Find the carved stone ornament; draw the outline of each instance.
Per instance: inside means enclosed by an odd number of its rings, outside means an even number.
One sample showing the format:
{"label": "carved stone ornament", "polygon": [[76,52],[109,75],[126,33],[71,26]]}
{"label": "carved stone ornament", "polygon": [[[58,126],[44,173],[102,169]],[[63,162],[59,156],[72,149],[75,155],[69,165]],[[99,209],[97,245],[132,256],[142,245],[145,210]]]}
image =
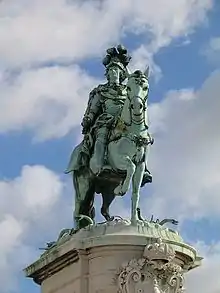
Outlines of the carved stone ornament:
{"label": "carved stone ornament", "polygon": [[175,253],[174,249],[169,244],[163,243],[160,238],[156,243],[152,244],[146,246],[144,252],[143,257],[139,259],[133,259],[128,262],[123,264],[118,273],[118,293],[181,293],[185,292],[183,285],[183,275],[182,268],[178,265],[173,262],[175,257]]}

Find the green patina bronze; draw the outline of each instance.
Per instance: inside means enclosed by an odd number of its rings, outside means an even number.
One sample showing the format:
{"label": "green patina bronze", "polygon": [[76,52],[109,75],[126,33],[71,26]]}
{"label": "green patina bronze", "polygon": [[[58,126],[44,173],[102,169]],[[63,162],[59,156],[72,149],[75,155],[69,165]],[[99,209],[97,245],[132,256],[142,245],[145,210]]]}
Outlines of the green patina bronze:
{"label": "green patina bronze", "polygon": [[145,183],[152,182],[152,177],[147,168],[147,163],[149,148],[154,141],[148,131],[149,125],[148,120],[147,105],[149,86],[148,80],[149,72],[149,67],[144,73],[137,69],[134,73],[130,73],[127,67],[131,58],[126,49],[120,45],[117,47],[108,49],[105,57],[102,62],[106,69],[105,75],[107,79],[107,83],[99,85],[90,92],[88,104],[81,124],[84,137],[82,142],[74,148],[70,160],[66,173],[72,173],[75,192],[75,209],[74,213],[75,227],[77,229],[84,227],[93,222],[95,217],[94,200],[95,193],[101,194],[103,198],[103,204],[101,210],[102,214],[108,222],[114,218],[109,215],[109,208],[116,195],[121,196],[127,193],[132,184],[132,195],[131,222],[134,224],[140,221],[137,208],[139,203],[140,189]]}
{"label": "green patina bronze", "polygon": [[[200,266],[202,258],[198,256],[194,248],[184,243],[178,232],[165,226],[168,223],[176,226],[179,222],[174,219],[166,218],[161,220],[153,217],[149,220],[142,217],[139,206],[140,190],[146,183],[152,182],[152,176],[147,167],[149,149],[153,142],[149,129],[147,106],[149,87],[148,79],[149,73],[149,68],[144,72],[137,70],[131,74],[127,67],[131,58],[124,47],[120,46],[108,49],[103,62],[106,70],[107,83],[99,85],[90,92],[88,104],[82,122],[83,141],[73,149],[66,172],[72,175],[75,192],[75,205],[74,218],[75,226],[68,229],[63,229],[55,241],[48,242],[40,259],[25,269],[26,276],[31,277],[39,284],[52,275],[56,274],[65,267],[78,261],[81,257],[85,260],[93,255],[93,248],[104,247],[108,247],[109,252],[115,257],[119,256],[116,247],[125,248],[127,257],[127,248],[133,253],[135,246],[139,255],[140,245],[145,249],[142,258],[136,259],[136,251],[131,259],[125,262],[117,273],[118,292],[128,292],[131,279],[135,282],[130,284],[136,291],[173,292],[183,292],[183,273]],[[132,191],[131,200],[131,220],[124,219],[119,216],[111,217],[109,213],[109,208],[116,196],[124,196],[131,186]],[[95,223],[95,214],[94,201],[95,193],[102,195],[103,203],[100,211],[107,221],[100,223]],[[153,283],[153,291],[147,288]],[[136,273],[137,279],[133,278]]]}

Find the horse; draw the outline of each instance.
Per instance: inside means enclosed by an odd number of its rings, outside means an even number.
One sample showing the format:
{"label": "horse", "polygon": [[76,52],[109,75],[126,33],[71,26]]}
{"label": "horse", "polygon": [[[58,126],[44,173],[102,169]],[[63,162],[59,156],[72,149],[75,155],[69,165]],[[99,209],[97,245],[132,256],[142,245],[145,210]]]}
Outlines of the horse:
{"label": "horse", "polygon": [[[103,201],[101,209],[101,213],[107,221],[113,220],[109,213],[109,208],[116,196],[123,196],[129,189],[132,181],[132,195],[131,218],[131,223],[137,223],[139,220],[137,211],[140,195],[140,191],[147,165],[149,146],[153,141],[148,131],[148,126],[147,103],[149,87],[148,79],[149,67],[143,74],[139,69],[129,75],[127,83],[127,97],[123,106],[122,111],[117,120],[115,128],[111,132],[107,149],[107,163],[103,168],[99,175],[95,176],[89,168],[89,155],[84,152],[84,159],[87,160],[86,167],[77,168],[69,167],[66,173],[73,172],[73,182],[75,190],[75,208],[74,217],[76,226],[83,227],[88,224],[84,217],[79,224],[78,219],[79,215],[85,215],[93,220],[95,216],[94,201],[95,193],[101,194]],[[80,155],[82,156],[82,143],[74,149],[70,162],[73,166],[77,166],[77,161]],[[145,182],[152,182],[149,178]]]}

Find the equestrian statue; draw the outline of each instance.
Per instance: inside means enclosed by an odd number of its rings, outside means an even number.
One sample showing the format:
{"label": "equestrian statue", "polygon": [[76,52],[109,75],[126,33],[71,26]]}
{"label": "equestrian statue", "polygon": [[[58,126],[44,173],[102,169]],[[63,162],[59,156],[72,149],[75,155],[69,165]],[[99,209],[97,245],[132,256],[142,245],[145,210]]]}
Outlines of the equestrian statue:
{"label": "equestrian statue", "polygon": [[101,213],[107,221],[113,220],[109,213],[109,208],[116,196],[122,196],[126,194],[132,184],[132,193],[131,222],[134,224],[140,221],[138,214],[138,207],[140,195],[140,188],[146,184],[152,182],[152,176],[147,167],[149,148],[153,143],[153,139],[148,131],[149,127],[147,108],[149,85],[148,79],[149,75],[149,66],[144,73],[138,70],[131,73],[127,67],[131,59],[125,47],[119,46],[107,49],[105,58],[103,60],[107,82],[99,85],[90,92],[88,104],[81,124],[82,128],[83,139],[81,143],[75,147],[71,155],[69,163],[65,173],[72,173],[73,181],[75,192],[75,209],[74,214],[75,228],[80,229],[94,222],[95,214],[94,202],[95,194],[101,194],[103,201],[101,209]]}

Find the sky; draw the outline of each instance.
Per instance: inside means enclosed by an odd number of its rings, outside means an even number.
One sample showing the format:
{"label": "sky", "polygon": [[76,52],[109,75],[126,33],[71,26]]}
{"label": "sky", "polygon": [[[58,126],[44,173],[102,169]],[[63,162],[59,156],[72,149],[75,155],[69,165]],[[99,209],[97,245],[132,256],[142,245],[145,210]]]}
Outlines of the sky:
{"label": "sky", "polygon": [[[0,293],[40,293],[40,288],[30,280],[25,278],[22,269],[39,257],[40,247],[44,247],[46,242],[56,239],[60,229],[73,226],[72,218],[74,193],[70,176],[64,175],[71,151],[81,139],[80,123],[88,100],[88,93],[104,80],[104,68],[101,62],[107,48],[121,43],[127,47],[132,56],[131,70],[139,69],[143,70],[148,64],[151,68],[149,102],[150,130],[155,139],[149,158],[149,168],[153,175],[153,183],[144,187],[141,191],[141,211],[148,219],[153,213],[157,218],[170,217],[178,219],[180,223],[178,228],[186,242],[196,247],[204,258],[202,267],[190,272],[186,278],[187,293],[220,293],[220,287],[220,185],[220,101],[219,97],[220,87],[220,2],[212,0],[79,0],[1,0],[0,5],[0,231],[1,235],[0,248]],[[111,213],[129,217],[130,211],[130,195],[125,195],[112,205]],[[96,197],[96,207],[100,208],[100,197]],[[98,215],[98,222],[103,219]]]}

